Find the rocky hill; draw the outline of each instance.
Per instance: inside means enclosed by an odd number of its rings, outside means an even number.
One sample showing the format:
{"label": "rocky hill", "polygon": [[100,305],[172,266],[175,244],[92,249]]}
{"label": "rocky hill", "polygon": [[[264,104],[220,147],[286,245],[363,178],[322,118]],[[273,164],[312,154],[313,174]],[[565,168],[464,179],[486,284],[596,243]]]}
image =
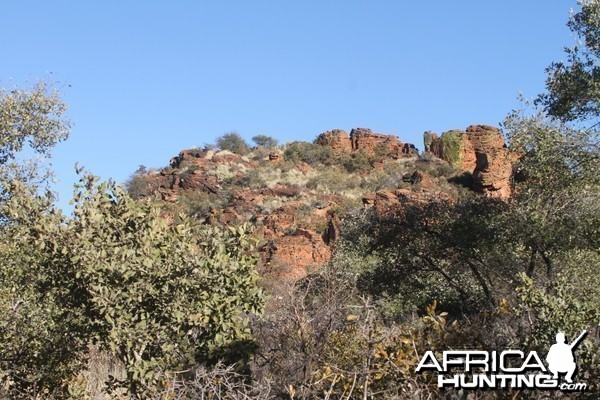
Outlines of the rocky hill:
{"label": "rocky hill", "polygon": [[234,224],[249,222],[256,227],[255,233],[262,241],[260,248],[262,274],[286,279],[297,279],[330,259],[344,214],[361,207],[373,207],[379,213],[391,212],[406,202],[426,202],[438,199],[453,201],[464,191],[474,191],[487,196],[506,200],[510,195],[512,160],[499,129],[483,125],[471,125],[463,131],[451,130],[439,136],[431,132],[424,133],[425,152],[421,156],[413,144],[401,142],[396,136],[376,133],[364,128],[351,129],[350,134],[338,129],[322,133],[313,143],[295,142],[272,148],[257,147],[242,155],[208,148],[183,150],[164,168],[157,170],[139,170],[127,184],[133,197],[159,197],[165,206],[165,215],[171,219],[180,211],[194,216],[209,224]]}

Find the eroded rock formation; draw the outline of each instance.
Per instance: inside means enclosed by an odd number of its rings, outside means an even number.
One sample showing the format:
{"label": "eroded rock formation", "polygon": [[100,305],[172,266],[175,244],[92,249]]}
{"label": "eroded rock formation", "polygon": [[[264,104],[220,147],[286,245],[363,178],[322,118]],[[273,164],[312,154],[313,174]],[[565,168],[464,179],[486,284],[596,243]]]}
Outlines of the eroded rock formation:
{"label": "eroded rock formation", "polygon": [[318,136],[315,142],[318,144],[331,147],[333,154],[337,156],[354,152],[362,152],[367,156],[383,158],[393,158],[412,157],[418,155],[418,151],[413,144],[403,142],[399,141],[397,136],[375,133],[369,129],[363,128],[356,128],[351,131],[349,136],[345,131],[337,129],[325,132]]}
{"label": "eroded rock formation", "polygon": [[[298,185],[272,180],[267,184],[259,179],[252,184],[248,184],[260,174],[279,177],[284,169],[293,169],[293,174],[299,182],[306,182],[322,172],[321,167],[301,162],[290,163],[279,150],[274,150],[262,158],[249,159],[226,151],[189,149],[172,158],[168,167],[148,173],[143,177],[151,192],[159,194],[163,201],[184,207],[191,202],[192,210],[208,224],[231,225],[248,222],[255,226],[255,235],[263,240],[260,248],[261,270],[277,278],[299,279],[315,268],[329,261],[341,226],[337,211],[348,199],[341,195],[323,194],[302,184]],[[499,129],[483,125],[472,125],[464,131],[455,130],[444,133],[441,137],[431,132],[424,134],[425,148],[442,160],[413,160],[416,171],[405,174],[386,189],[364,194],[362,200],[365,207],[371,207],[380,215],[392,214],[396,218],[402,218],[409,205],[425,205],[434,201],[453,201],[452,189],[446,178],[433,176],[424,172],[436,165],[447,166],[443,160],[469,173],[474,189],[489,196],[505,198],[510,194],[511,161]],[[342,130],[334,130],[323,133],[316,140],[317,145],[330,146],[335,156],[360,153],[368,156],[373,169],[388,172],[406,163],[397,163],[397,159],[408,158],[419,154],[413,145],[399,141],[396,136],[375,133],[368,129],[356,128],[348,134]],[[358,179],[367,172],[355,172],[353,178]],[[165,218],[174,219],[173,213],[165,211]],[[339,173],[346,173],[342,168]]]}
{"label": "eroded rock formation", "polygon": [[510,196],[510,180],[512,173],[512,159],[501,131],[497,128],[485,125],[471,125],[465,131],[457,130],[448,131],[439,136],[429,131],[424,133],[424,141],[425,149],[454,166],[473,175],[474,189],[490,197],[506,199]]}

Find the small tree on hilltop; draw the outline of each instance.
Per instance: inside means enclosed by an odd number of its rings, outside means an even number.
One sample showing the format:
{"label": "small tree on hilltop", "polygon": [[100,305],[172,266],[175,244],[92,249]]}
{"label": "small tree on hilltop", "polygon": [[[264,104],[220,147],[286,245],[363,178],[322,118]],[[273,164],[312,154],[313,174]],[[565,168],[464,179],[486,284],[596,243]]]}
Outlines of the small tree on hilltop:
{"label": "small tree on hilltop", "polygon": [[252,140],[257,146],[267,148],[272,148],[277,147],[278,143],[277,139],[274,138],[266,135],[258,135],[253,137],[252,136]]}
{"label": "small tree on hilltop", "polygon": [[217,138],[216,144],[219,149],[223,150],[227,150],[232,152],[236,154],[242,155],[247,154],[250,150],[248,145],[244,139],[236,132],[231,132],[221,136]]}

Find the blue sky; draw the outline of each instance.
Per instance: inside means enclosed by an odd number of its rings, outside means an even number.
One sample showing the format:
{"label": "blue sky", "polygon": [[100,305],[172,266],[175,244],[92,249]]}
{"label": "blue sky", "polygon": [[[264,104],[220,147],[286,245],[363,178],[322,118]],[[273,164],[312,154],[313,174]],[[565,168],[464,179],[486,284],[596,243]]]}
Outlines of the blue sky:
{"label": "blue sky", "polygon": [[268,134],[282,141],[311,140],[319,133],[334,128],[368,127],[378,132],[395,134],[422,149],[422,133],[427,130],[441,132],[475,123],[498,124],[511,109],[519,106],[515,98],[520,91],[528,98],[544,90],[544,68],[553,61],[563,58],[562,47],[574,44],[565,24],[575,1],[554,0],[452,1],[210,1],[0,1],[0,85],[9,86],[11,81],[23,85],[40,79],[58,81],[74,124],[70,139],[57,147],[52,163],[60,182],[57,186],[63,208],[69,201],[75,176],[73,167],[76,161],[101,177],[124,181],[141,164],[151,167],[163,166],[182,149],[213,142],[221,134],[235,130],[248,139],[257,134]]}

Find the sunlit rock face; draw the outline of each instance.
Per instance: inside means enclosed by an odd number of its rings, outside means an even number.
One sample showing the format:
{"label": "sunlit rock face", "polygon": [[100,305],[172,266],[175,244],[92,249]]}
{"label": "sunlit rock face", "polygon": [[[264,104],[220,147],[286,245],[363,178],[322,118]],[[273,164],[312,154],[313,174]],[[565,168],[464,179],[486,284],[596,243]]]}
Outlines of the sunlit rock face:
{"label": "sunlit rock face", "polygon": [[455,167],[463,170],[473,175],[473,189],[490,197],[505,199],[510,196],[510,180],[512,173],[512,159],[501,131],[497,128],[486,125],[471,125],[465,131],[453,130],[448,131],[439,136],[431,132],[425,132],[424,137],[425,150],[446,161]]}

